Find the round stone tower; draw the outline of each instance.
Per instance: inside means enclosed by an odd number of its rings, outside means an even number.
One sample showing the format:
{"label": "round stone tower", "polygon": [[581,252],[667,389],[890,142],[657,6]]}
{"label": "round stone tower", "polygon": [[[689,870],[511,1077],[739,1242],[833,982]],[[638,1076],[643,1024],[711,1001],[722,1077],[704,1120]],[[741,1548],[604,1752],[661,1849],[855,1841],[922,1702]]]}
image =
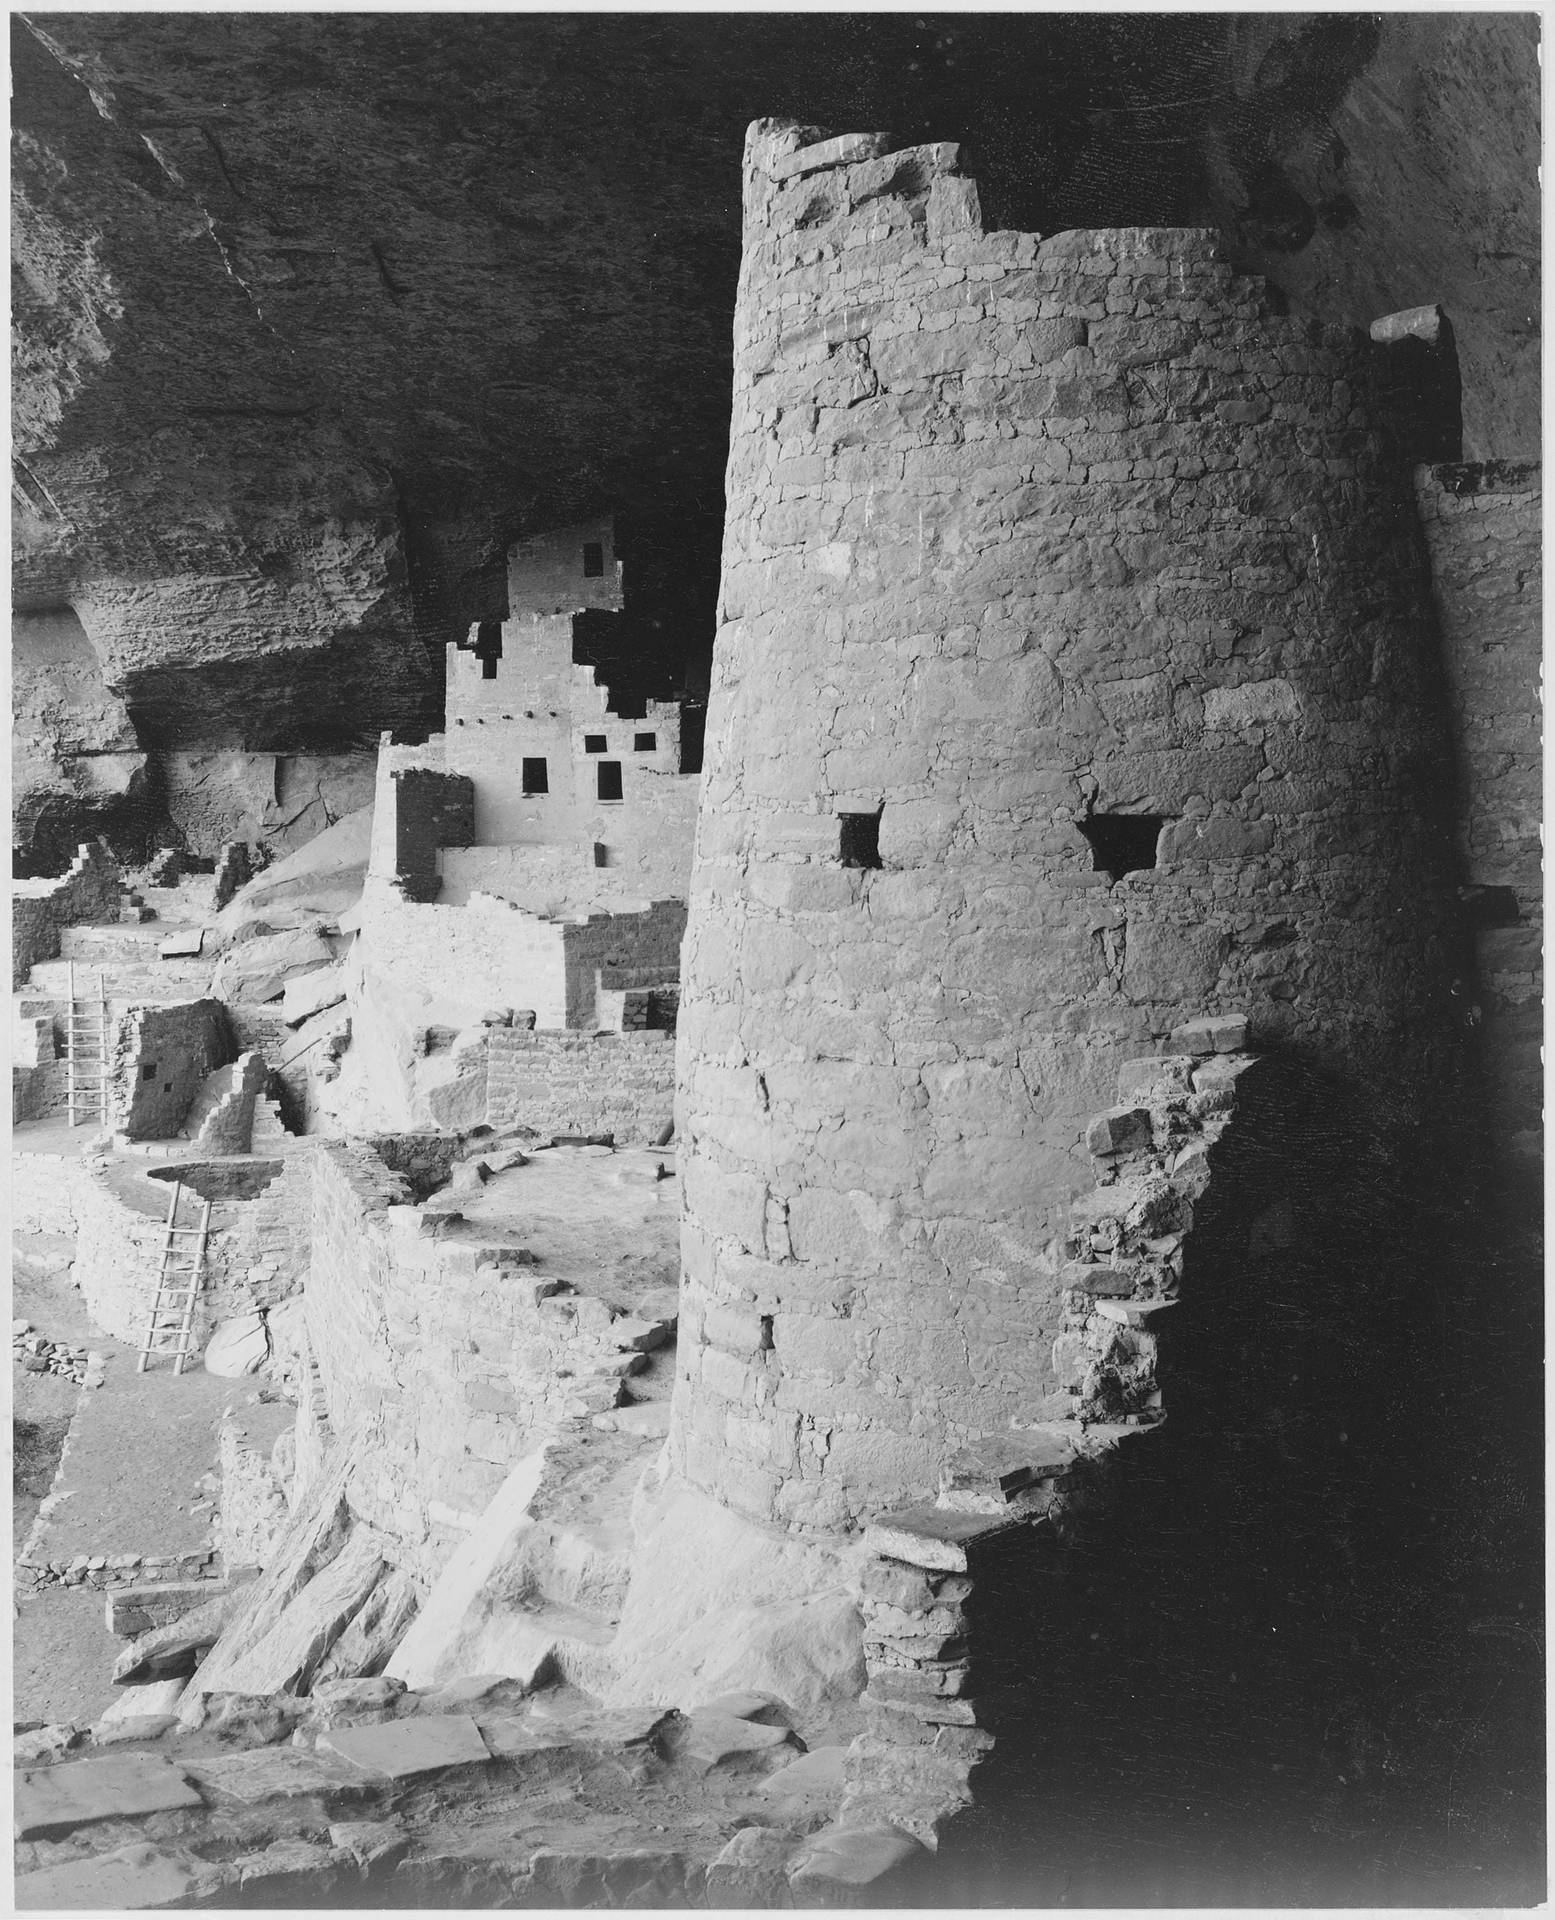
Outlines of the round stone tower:
{"label": "round stone tower", "polygon": [[1355,332],[1272,316],[1259,283],[1235,277],[1203,230],[984,234],[973,182],[956,174],[956,151],[760,122],[748,138],[723,586],[680,1023],[685,1278],[671,1468],[731,1509],[800,1529],[832,1529],[933,1490],[942,1460],[964,1440],[1042,1418],[1051,1401],[1066,1208],[1095,1179],[1081,1137],[1127,1056],[1161,1050],[1176,1025],[1201,1014],[1247,1013],[1254,1041],[1407,1099],[1444,1069],[1450,1026],[1441,756],[1419,542],[1402,471],[1379,428],[1379,352]]}

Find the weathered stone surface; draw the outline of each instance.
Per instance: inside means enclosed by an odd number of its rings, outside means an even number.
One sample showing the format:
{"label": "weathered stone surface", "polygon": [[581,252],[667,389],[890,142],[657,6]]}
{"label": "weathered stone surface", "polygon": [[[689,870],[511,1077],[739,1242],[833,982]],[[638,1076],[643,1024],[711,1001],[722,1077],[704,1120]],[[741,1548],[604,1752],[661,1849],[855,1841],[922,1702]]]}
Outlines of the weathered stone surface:
{"label": "weathered stone surface", "polygon": [[191,1684],[190,1695],[234,1690],[229,1681],[239,1662],[271,1632],[293,1599],[319,1569],[327,1565],[341,1549],[352,1523],[344,1492],[355,1465],[355,1456],[343,1447],[292,1516],[261,1578],[243,1591],[242,1601]]}
{"label": "weathered stone surface", "polygon": [[706,1882],[709,1906],[741,1910],[779,1907],[788,1893],[786,1866],[800,1844],[797,1833],[757,1825],[737,1832],[710,1864]]}
{"label": "weathered stone surface", "polygon": [[199,1806],[202,1800],[181,1771],[159,1756],[137,1755],[64,1763],[48,1769],[21,1771],[15,1785],[16,1837],[22,1839],[65,1832],[98,1821]]}
{"label": "weathered stone surface", "polygon": [[398,1780],[441,1771],[447,1767],[486,1763],[491,1757],[474,1720],[467,1715],[418,1716],[381,1725],[336,1728],[320,1736],[320,1748],[336,1754],[367,1773]]}
{"label": "weathered stone surface", "polygon": [[199,1876],[188,1863],[152,1845],[140,1843],[16,1876],[15,1897],[18,1910],[136,1910],[173,1905],[195,1885]]}
{"label": "weathered stone surface", "polygon": [[777,1753],[784,1749],[793,1750],[797,1745],[795,1737],[787,1728],[770,1726],[703,1709],[690,1715],[683,1745],[683,1752],[707,1768],[731,1764],[772,1764]]}
{"label": "weathered stone surface", "polygon": [[333,1822],[328,1829],[331,1846],[349,1852],[361,1868],[386,1867],[403,1854],[411,1843],[411,1836],[395,1821]]}
{"label": "weathered stone surface", "polygon": [[289,1692],[305,1688],[324,1653],[367,1599],[383,1572],[382,1541],[369,1528],[354,1527],[338,1554],[296,1593],[266,1633],[222,1665],[223,1684],[230,1691],[258,1694]]}
{"label": "weathered stone surface", "polygon": [[813,1749],[767,1776],[760,1784],[760,1793],[776,1802],[816,1799],[833,1802],[840,1794],[843,1783],[847,1748],[840,1746],[821,1746]]}
{"label": "weathered stone surface", "polygon": [[317,1798],[330,1809],[359,1803],[367,1794],[359,1769],[328,1752],[309,1752],[290,1747],[274,1747],[228,1755],[203,1757],[188,1762],[191,1773],[218,1804],[227,1801],[243,1805],[258,1805],[266,1802]]}
{"label": "weathered stone surface", "polygon": [[1010,1515],[965,1514],[921,1506],[882,1516],[865,1527],[864,1545],[875,1553],[922,1569],[965,1572],[968,1546],[1011,1523]]}
{"label": "weathered stone surface", "polygon": [[224,1323],[215,1330],[206,1346],[202,1361],[206,1371],[225,1377],[236,1378],[258,1371],[268,1356],[270,1349],[263,1322],[256,1313]]}
{"label": "weathered stone surface", "polygon": [[788,1878],[796,1896],[835,1886],[851,1888],[874,1887],[921,1856],[921,1844],[899,1829],[886,1825],[863,1825],[855,1827],[828,1829],[806,1841],[791,1862]]}

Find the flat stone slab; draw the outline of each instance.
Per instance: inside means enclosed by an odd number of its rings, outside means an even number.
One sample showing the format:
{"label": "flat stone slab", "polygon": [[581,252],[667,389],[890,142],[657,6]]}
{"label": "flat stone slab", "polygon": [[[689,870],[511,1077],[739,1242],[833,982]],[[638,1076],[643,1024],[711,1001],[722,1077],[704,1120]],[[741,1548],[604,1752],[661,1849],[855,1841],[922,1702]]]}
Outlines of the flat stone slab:
{"label": "flat stone slab", "polygon": [[534,1708],[521,1714],[480,1721],[481,1731],[492,1751],[503,1756],[566,1747],[576,1747],[597,1752],[620,1751],[646,1744],[673,1715],[663,1708],[576,1708],[563,1712],[543,1711],[538,1702]]}
{"label": "flat stone slab", "polygon": [[466,1714],[441,1716],[418,1716],[384,1724],[336,1729],[320,1736],[319,1749],[333,1752],[365,1771],[399,1781],[452,1766],[489,1762],[491,1755],[474,1720]]}
{"label": "flat stone slab", "polygon": [[160,941],[157,950],[159,958],[195,957],[201,954],[205,937],[205,927],[195,926],[176,930]]}
{"label": "flat stone slab", "polygon": [[977,1541],[1027,1517],[1019,1510],[1003,1514],[977,1514],[926,1506],[897,1510],[867,1525],[863,1542],[868,1551],[932,1571],[964,1572],[967,1567],[967,1548]]}
{"label": "flat stone slab", "polygon": [[68,1832],[79,1826],[100,1820],[130,1817],[203,1805],[201,1797],[182,1772],[160,1756],[137,1754],[59,1764],[50,1768],[19,1772],[15,1784],[15,1830],[18,1840]]}
{"label": "flat stone slab", "polygon": [[265,1801],[318,1797],[333,1802],[358,1802],[367,1796],[370,1786],[338,1758],[289,1747],[270,1747],[236,1754],[205,1757],[188,1762],[189,1773],[217,1798],[251,1806]]}
{"label": "flat stone slab", "polygon": [[169,1905],[189,1891],[196,1878],[194,1871],[179,1860],[147,1844],[137,1844],[108,1853],[17,1876],[15,1883],[16,1908],[21,1911],[86,1909],[135,1910]]}
{"label": "flat stone slab", "polygon": [[794,1736],[787,1728],[770,1726],[726,1714],[701,1711],[690,1716],[684,1752],[710,1767],[728,1759],[749,1755],[767,1755],[778,1749],[795,1745]]}

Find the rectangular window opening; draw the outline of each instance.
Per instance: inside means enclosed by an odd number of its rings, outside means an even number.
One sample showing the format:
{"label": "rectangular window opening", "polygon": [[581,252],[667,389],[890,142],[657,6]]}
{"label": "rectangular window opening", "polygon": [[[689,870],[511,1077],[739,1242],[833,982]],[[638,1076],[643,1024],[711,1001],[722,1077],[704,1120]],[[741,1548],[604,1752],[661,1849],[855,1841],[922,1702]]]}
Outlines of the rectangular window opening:
{"label": "rectangular window opening", "polygon": [[482,665],[482,678],[489,681],[497,678],[497,662],[502,658],[502,628],[500,622],[483,622],[479,624],[474,652]]}
{"label": "rectangular window opening", "polygon": [[603,545],[599,542],[585,542],[583,546],[583,572],[585,577],[601,577],[604,572]]}
{"label": "rectangular window opening", "polygon": [[597,770],[597,782],[598,798],[602,801],[620,801],[623,795],[621,762],[616,761],[601,761]]}
{"label": "rectangular window opening", "polygon": [[656,732],[639,732],[634,734],[634,752],[654,752],[657,748]]}
{"label": "rectangular window opening", "polygon": [[524,757],[522,761],[522,790],[525,795],[539,795],[548,793],[548,775],[547,762],[544,757]]}
{"label": "rectangular window opening", "polygon": [[1151,814],[1121,814],[1094,814],[1077,825],[1092,849],[1093,869],[1106,873],[1114,883],[1130,872],[1156,868],[1158,843],[1167,816]]}
{"label": "rectangular window opening", "polygon": [[852,868],[878,869],[881,865],[879,845],[880,811],[868,814],[848,813],[839,814],[839,856],[842,866]]}
{"label": "rectangular window opening", "polygon": [[584,749],[586,753],[593,754],[607,752],[607,736],[602,734],[586,734],[584,738]]}
{"label": "rectangular window opening", "polygon": [[148,1082],[155,1080],[157,1073],[157,1063],[151,1063],[142,1067],[142,1080]]}

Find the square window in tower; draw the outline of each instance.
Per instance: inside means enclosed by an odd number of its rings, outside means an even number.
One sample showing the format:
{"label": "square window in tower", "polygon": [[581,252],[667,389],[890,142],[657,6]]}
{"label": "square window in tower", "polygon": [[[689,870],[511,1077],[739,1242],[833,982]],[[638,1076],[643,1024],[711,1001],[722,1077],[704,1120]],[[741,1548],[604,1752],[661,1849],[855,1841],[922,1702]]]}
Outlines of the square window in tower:
{"label": "square window in tower", "polygon": [[598,798],[602,801],[620,801],[623,797],[622,770],[620,761],[601,761],[597,770],[597,784]]}
{"label": "square window in tower", "polygon": [[604,753],[607,749],[607,736],[598,734],[586,734],[584,738],[584,751],[589,754]]}
{"label": "square window in tower", "polygon": [[864,814],[839,813],[839,860],[844,867],[878,869],[881,865],[879,846],[880,812]]}
{"label": "square window in tower", "polygon": [[656,732],[636,732],[634,736],[634,752],[656,752],[657,745]]}
{"label": "square window in tower", "polygon": [[1091,847],[1094,870],[1106,872],[1114,884],[1130,872],[1152,869],[1157,865],[1159,838],[1167,816],[1153,814],[1094,814],[1077,825]]}
{"label": "square window in tower", "polygon": [[583,546],[583,572],[585,577],[602,577],[604,570],[603,545],[599,542],[586,542]]}
{"label": "square window in tower", "polygon": [[524,796],[548,794],[548,775],[547,762],[544,757],[523,757],[522,762],[522,789]]}

